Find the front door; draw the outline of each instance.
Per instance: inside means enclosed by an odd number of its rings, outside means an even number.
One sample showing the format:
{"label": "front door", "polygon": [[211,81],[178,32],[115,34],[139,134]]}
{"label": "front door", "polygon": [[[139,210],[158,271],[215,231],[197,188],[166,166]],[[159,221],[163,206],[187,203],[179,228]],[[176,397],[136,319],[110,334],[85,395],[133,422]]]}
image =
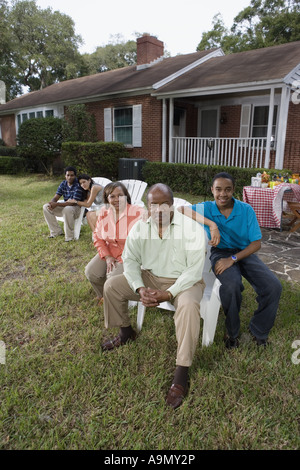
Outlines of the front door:
{"label": "front door", "polygon": [[199,124],[198,133],[199,137],[217,137],[218,135],[218,109],[214,108],[215,109],[201,109],[199,115]]}

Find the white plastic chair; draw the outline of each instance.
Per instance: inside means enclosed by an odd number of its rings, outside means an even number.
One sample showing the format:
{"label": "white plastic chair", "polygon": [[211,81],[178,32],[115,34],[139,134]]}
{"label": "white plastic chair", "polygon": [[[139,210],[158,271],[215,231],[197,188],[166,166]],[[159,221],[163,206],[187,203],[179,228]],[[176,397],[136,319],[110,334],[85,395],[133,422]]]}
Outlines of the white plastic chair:
{"label": "white plastic chair", "polygon": [[139,180],[129,179],[125,179],[127,180],[120,180],[120,182],[124,184],[124,185],[127,189],[131,197],[131,200],[132,204],[139,205],[143,207],[144,205],[142,198],[147,187],[147,183],[143,181]]}
{"label": "white plastic chair", "polygon": [[[75,219],[74,226],[74,239],[77,240],[79,239],[80,235],[81,227],[85,211],[85,207],[81,207],[80,213],[79,217]],[[64,222],[64,219],[65,218],[56,216],[56,219],[61,222]],[[58,201],[59,203],[65,201]]]}
{"label": "white plastic chair", "polygon": [[104,187],[108,184],[112,182],[110,179],[103,177],[92,177],[92,180],[96,183]]}

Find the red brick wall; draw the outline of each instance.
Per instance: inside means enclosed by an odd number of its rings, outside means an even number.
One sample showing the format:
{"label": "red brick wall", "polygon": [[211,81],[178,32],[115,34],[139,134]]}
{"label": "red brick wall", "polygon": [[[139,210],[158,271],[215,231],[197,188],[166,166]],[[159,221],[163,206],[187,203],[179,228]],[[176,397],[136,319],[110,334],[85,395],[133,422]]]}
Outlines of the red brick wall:
{"label": "red brick wall", "polygon": [[240,135],[240,127],[241,109],[241,105],[234,106],[222,106],[220,112],[220,119],[225,118],[225,122],[219,124],[219,136],[222,138],[238,138]]}
{"label": "red brick wall", "polygon": [[289,109],[287,130],[286,135],[286,139],[284,161],[284,168],[289,169],[295,172],[300,172],[300,104],[296,104],[290,103]]}
{"label": "red brick wall", "polygon": [[98,139],[104,141],[104,109],[125,106],[142,105],[142,147],[140,148],[136,147],[131,149],[128,149],[129,157],[136,158],[144,158],[150,161],[161,161],[162,149],[162,101],[147,95],[138,96],[123,98],[117,98],[109,100],[95,102],[86,104],[87,110],[95,116]]}

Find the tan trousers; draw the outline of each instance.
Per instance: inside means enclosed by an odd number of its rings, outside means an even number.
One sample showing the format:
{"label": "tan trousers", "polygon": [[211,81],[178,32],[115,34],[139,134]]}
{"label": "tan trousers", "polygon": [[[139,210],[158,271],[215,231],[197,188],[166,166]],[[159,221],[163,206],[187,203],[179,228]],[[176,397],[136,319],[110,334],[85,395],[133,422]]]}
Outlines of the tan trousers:
{"label": "tan trousers", "polygon": [[106,261],[101,258],[98,253],[85,267],[85,274],[87,278],[90,282],[93,288],[96,293],[97,297],[102,298],[103,296],[103,287],[106,280],[112,276],[119,275],[123,273],[123,263],[117,263],[112,271],[108,275],[106,272],[107,268]]}
{"label": "tan trousers", "polygon": [[43,209],[44,217],[48,225],[50,231],[50,235],[55,237],[63,233],[61,228],[55,216],[64,218],[64,228],[66,242],[74,239],[74,229],[75,219],[79,217],[81,209],[80,206],[73,206],[59,207],[59,204],[52,210],[49,209],[48,203],[43,205]]}
{"label": "tan trousers", "polygon": [[[187,367],[191,366],[194,354],[199,340],[200,326],[200,302],[202,298],[205,286],[204,281],[199,281],[190,288],[178,294],[173,301],[176,310],[174,316],[175,329],[177,342],[177,351],[176,364]],[[128,300],[140,301],[139,295],[134,293],[128,283],[124,275],[120,275],[112,277],[106,281],[104,288],[104,319],[106,328],[115,327],[126,327],[130,326],[130,319],[128,313]],[[153,275],[149,271],[143,270],[142,273],[143,282],[146,287],[163,290],[167,290],[175,281],[174,279],[158,277]]]}

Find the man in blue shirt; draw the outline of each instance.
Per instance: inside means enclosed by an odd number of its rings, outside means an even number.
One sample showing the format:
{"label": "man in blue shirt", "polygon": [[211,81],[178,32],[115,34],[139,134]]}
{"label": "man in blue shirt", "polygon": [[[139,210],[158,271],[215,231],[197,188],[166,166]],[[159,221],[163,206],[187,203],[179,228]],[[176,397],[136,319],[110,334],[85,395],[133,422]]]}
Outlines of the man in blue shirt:
{"label": "man in blue shirt", "polygon": [[[265,346],[270,331],[274,323],[282,288],[281,284],[277,278],[254,253],[260,249],[262,236],[254,211],[250,205],[233,198],[234,182],[232,176],[227,173],[220,173],[214,177],[211,189],[214,197],[214,201],[209,201],[191,206],[193,210],[215,222],[219,230],[221,239],[219,244],[211,248],[211,261],[213,270],[221,283],[220,292],[220,297],[226,318],[225,322],[227,333],[225,344],[228,349],[238,347],[239,341],[240,320],[239,315],[244,287],[242,283],[242,275],[251,284],[257,294],[258,307],[250,321],[249,329],[254,339],[259,346]],[[208,227],[204,226],[210,239],[210,234]]]}
{"label": "man in blue shirt", "polygon": [[[73,167],[67,167],[65,170],[65,180],[59,186],[53,199],[43,206],[43,210],[44,216],[49,228],[50,232],[49,238],[54,238],[60,235],[63,235],[63,231],[57,221],[56,217],[64,217],[64,223],[65,241],[70,241],[74,239],[74,227],[75,219],[79,217],[81,208],[75,202],[68,202],[71,200],[81,201],[85,199],[85,195],[84,191],[79,184],[76,177],[76,169]],[[58,202],[63,195],[64,202]]]}

